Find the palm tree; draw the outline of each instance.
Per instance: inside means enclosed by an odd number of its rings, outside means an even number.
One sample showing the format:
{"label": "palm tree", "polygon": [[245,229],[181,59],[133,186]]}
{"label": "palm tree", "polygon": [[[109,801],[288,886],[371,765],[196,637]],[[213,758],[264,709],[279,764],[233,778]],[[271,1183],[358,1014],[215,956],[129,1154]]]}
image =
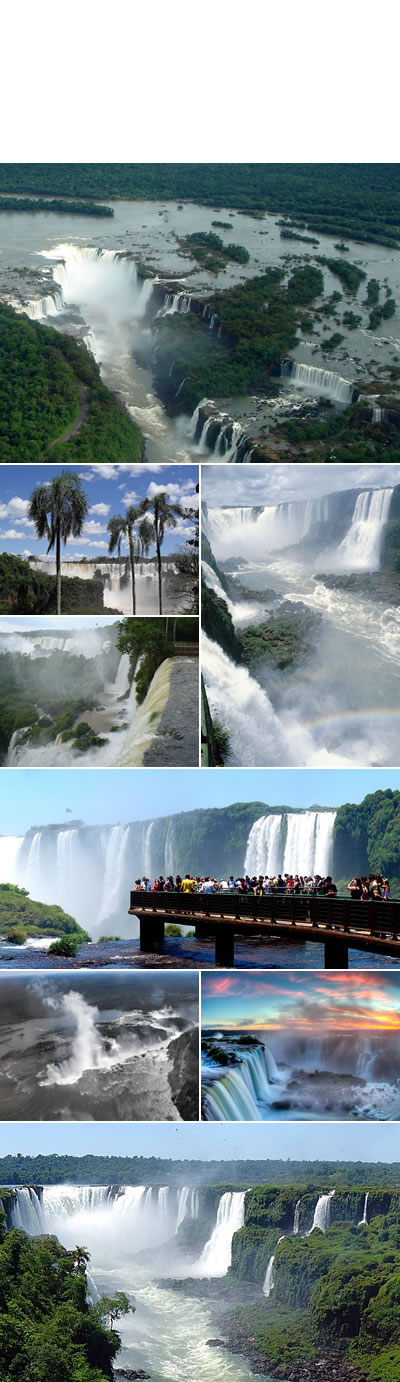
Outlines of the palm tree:
{"label": "palm tree", "polygon": [[116,548],[120,557],[122,537],[126,537],[128,541],[130,566],[132,582],[132,614],[136,614],[135,566],[135,560],[140,552],[140,535],[135,534],[141,510],[131,506],[127,509],[125,517],[121,515],[117,515],[111,518],[107,526],[110,535],[109,540],[109,549],[110,555]]}
{"label": "palm tree", "polygon": [[57,598],[57,615],[61,614],[61,543],[66,544],[71,535],[75,538],[80,537],[88,511],[88,503],[80,477],[64,470],[60,475],[42,486],[36,486],[30,498],[28,510],[28,518],[35,523],[38,539],[48,538],[47,554],[56,548]]}
{"label": "palm tree", "polygon": [[146,498],[141,504],[141,513],[151,512],[157,558],[159,602],[159,614],[162,615],[162,576],[161,549],[166,528],[176,528],[178,517],[184,517],[184,513],[179,504],[169,503],[167,491],[157,493],[151,498]]}

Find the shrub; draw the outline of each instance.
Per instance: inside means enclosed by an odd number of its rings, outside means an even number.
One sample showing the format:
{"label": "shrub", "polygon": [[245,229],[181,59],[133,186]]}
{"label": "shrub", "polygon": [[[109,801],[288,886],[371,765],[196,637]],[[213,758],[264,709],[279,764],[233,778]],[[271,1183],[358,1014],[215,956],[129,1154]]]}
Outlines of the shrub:
{"label": "shrub", "polygon": [[25,930],[21,927],[16,925],[10,927],[7,933],[7,941],[13,944],[18,945],[23,945],[27,938],[27,934]]}
{"label": "shrub", "polygon": [[64,937],[52,943],[49,948],[48,954],[51,955],[61,956],[67,958],[75,958],[79,942],[71,937]]}

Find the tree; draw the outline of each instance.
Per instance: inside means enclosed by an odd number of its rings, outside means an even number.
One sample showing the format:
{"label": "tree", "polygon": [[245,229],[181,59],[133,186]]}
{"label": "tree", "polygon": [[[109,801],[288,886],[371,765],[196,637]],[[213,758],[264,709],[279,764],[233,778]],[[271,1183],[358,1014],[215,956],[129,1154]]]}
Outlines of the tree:
{"label": "tree", "polygon": [[118,646],[119,651],[123,653],[128,652],[135,671],[136,697],[137,705],[142,705],[154,675],[160,665],[168,658],[173,655],[174,647],[168,636],[167,629],[168,622],[166,619],[142,618],[135,619],[127,618],[119,625]]}
{"label": "tree", "polygon": [[80,477],[64,470],[59,476],[42,486],[36,486],[29,501],[28,518],[35,523],[38,539],[48,538],[47,554],[56,548],[57,598],[57,614],[61,614],[61,543],[66,544],[71,535],[76,538],[80,537],[88,511],[88,502]]}
{"label": "tree", "polygon": [[146,534],[141,537],[140,530],[136,532],[141,510],[131,506],[127,509],[126,516],[118,515],[111,518],[107,526],[110,535],[109,540],[109,549],[110,555],[116,548],[120,557],[122,537],[128,540],[129,555],[132,583],[132,614],[136,614],[135,566],[135,559],[140,553],[141,547],[147,540]]}
{"label": "tree", "polygon": [[142,503],[141,508],[142,513],[152,512],[152,524],[154,531],[154,539],[156,548],[158,577],[159,603],[159,613],[162,614],[162,575],[161,550],[166,528],[176,528],[178,518],[184,517],[184,512],[179,504],[170,503],[166,491],[160,491],[150,498],[146,498]]}
{"label": "tree", "polygon": [[115,1321],[130,1312],[135,1314],[135,1306],[130,1304],[128,1296],[123,1291],[117,1291],[113,1297],[102,1295],[94,1308],[101,1320],[105,1319],[109,1320],[109,1326],[112,1330]]}

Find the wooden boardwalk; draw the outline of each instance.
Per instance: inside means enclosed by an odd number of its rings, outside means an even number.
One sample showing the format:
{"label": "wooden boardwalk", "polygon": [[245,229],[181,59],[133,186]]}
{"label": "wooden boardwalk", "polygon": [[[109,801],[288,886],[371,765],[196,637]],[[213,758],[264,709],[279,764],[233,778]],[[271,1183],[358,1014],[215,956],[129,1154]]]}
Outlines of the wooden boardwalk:
{"label": "wooden boardwalk", "polygon": [[223,893],[213,894],[149,893],[131,891],[129,914],[138,916],[140,924],[140,950],[146,954],[156,953],[164,943],[165,924],[177,923],[193,927],[198,940],[212,936],[215,940],[215,965],[231,968],[234,964],[235,936],[244,938],[251,933],[298,943],[309,941],[324,945],[324,968],[348,968],[348,948],[400,959],[400,901],[369,901],[365,903],[339,898],[291,896],[275,894],[261,897]]}

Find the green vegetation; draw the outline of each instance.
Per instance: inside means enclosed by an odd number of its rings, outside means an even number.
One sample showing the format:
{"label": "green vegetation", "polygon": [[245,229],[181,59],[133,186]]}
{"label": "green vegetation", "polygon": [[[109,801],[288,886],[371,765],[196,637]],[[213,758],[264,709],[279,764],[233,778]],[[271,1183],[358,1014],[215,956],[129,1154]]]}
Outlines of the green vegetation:
{"label": "green vegetation", "polygon": [[223,766],[229,754],[230,746],[230,735],[227,729],[218,718],[213,717],[212,724],[216,749],[218,757],[218,765]]}
{"label": "green vegetation", "polygon": [[46,1382],[51,1376],[52,1382],[106,1382],[113,1377],[113,1361],[120,1347],[120,1338],[113,1326],[116,1320],[133,1308],[122,1292],[111,1298],[103,1297],[94,1305],[88,1303],[86,1270],[90,1255],[80,1246],[68,1251],[55,1237],[48,1236],[32,1239],[19,1229],[6,1230],[5,1217],[2,1212],[0,1232],[0,1375],[3,1382]]}
{"label": "green vegetation", "polygon": [[60,956],[66,958],[75,958],[79,943],[73,937],[67,937],[54,941],[49,947],[48,953],[51,955]]}
{"label": "green vegetation", "polygon": [[26,889],[11,884],[3,883],[0,887],[0,934],[11,940],[10,931],[23,932],[23,939],[30,937],[41,936],[45,937],[58,935],[79,937],[79,942],[90,939],[86,932],[80,929],[73,917],[65,913],[61,907],[55,904],[49,905],[34,901],[30,897]]}
{"label": "green vegetation", "polygon": [[[174,654],[174,645],[172,633],[172,620],[161,619],[129,618],[119,625],[118,648],[123,653],[127,652],[130,657],[132,675],[135,681],[137,705],[141,705],[144,701],[155,673],[160,665]],[[135,670],[140,658],[140,664],[136,673]]]}
{"label": "green vegetation", "polygon": [[340,806],[337,812],[334,829],[334,858],[333,869],[338,877],[366,873],[374,869],[378,870],[390,879],[392,892],[395,896],[400,896],[400,792],[387,789],[368,794],[359,804],[347,804]]}
{"label": "green vegetation", "polygon": [[172,937],[181,937],[183,933],[182,932],[182,928],[176,924],[172,923],[165,926],[165,935]]}
{"label": "green vegetation", "polygon": [[398,1333],[400,1317],[400,1251],[399,1192],[384,1196],[377,1190],[369,1190],[368,1226],[359,1222],[365,1191],[336,1192],[331,1204],[331,1225],[324,1234],[319,1231],[307,1232],[316,1198],[309,1191],[300,1195],[300,1235],[292,1235],[293,1212],[299,1185],[285,1195],[267,1186],[259,1186],[246,1197],[245,1226],[233,1239],[232,1277],[237,1280],[258,1283],[262,1281],[268,1254],[275,1252],[273,1293],[267,1301],[240,1308],[228,1318],[228,1337],[256,1348],[265,1360],[265,1370],[279,1363],[288,1366],[323,1355],[352,1363],[369,1382],[393,1382],[400,1356]]}
{"label": "green vegetation", "polygon": [[[0,1158],[0,1182],[11,1186],[57,1184],[109,1185],[113,1184],[144,1185],[183,1184],[192,1183],[204,1187],[200,1196],[210,1194],[206,1187],[243,1188],[252,1185],[264,1196],[266,1187],[271,1187],[271,1205],[274,1199],[276,1186],[285,1190],[285,1199],[281,1201],[282,1209],[294,1206],[301,1190],[312,1192],[335,1188],[344,1192],[340,1199],[342,1211],[350,1188],[358,1194],[357,1204],[362,1208],[363,1190],[374,1188],[375,1199],[370,1201],[377,1213],[386,1213],[400,1203],[400,1162],[382,1162],[274,1159],[216,1160],[180,1160],[176,1157],[128,1157],[85,1154],[81,1156],[49,1153],[33,1156],[11,1153]],[[254,818],[265,810],[265,804],[257,802],[253,804]],[[280,1214],[275,1210],[271,1225],[279,1225]],[[248,1212],[259,1212],[251,1199]],[[214,1188],[211,1201],[215,1204]]]}
{"label": "green vegetation", "polygon": [[240,645],[243,662],[250,666],[260,661],[266,662],[276,668],[283,669],[292,665],[300,659],[305,657],[315,646],[315,638],[320,616],[301,605],[297,604],[295,614],[283,612],[271,615],[266,623],[255,626],[248,626],[236,635]]}
{"label": "green vegetation", "polygon": [[61,544],[65,547],[70,537],[80,538],[89,509],[87,498],[80,477],[71,472],[64,471],[42,486],[36,486],[30,498],[28,510],[28,519],[34,523],[38,539],[44,538],[48,541],[47,554],[56,549],[57,615],[61,615]]}
{"label": "green vegetation", "polygon": [[352,294],[357,293],[360,284],[366,277],[366,273],[362,270],[347,261],[339,259],[332,259],[325,257],[317,256],[317,262],[322,265],[328,268],[330,272],[339,278],[345,290]]}
{"label": "green vegetation", "polygon": [[11,944],[19,945],[23,945],[27,938],[27,934],[23,927],[15,926],[11,926],[8,931],[6,937],[7,941]]}
{"label": "green vegetation", "polygon": [[369,306],[374,306],[378,302],[380,290],[380,285],[378,280],[373,278],[368,281],[367,286],[367,297],[366,301]]}
{"label": "green vegetation", "polygon": [[319,241],[309,236],[303,235],[291,229],[283,228],[280,232],[280,237],[283,239],[300,241],[315,246],[319,245]]}
{"label": "green vegetation", "polygon": [[234,228],[231,223],[218,220],[219,221],[215,220],[211,222],[212,226],[221,228],[229,231]]}
{"label": "green vegetation", "polygon": [[136,615],[135,563],[137,558],[147,556],[153,539],[153,527],[143,515],[143,507],[136,508],[130,505],[127,510],[125,515],[117,515],[112,517],[108,523],[109,539],[109,551],[111,555],[117,548],[119,558],[120,556],[122,538],[126,538],[128,542],[130,567],[132,584],[132,614]]}
{"label": "green vegetation", "polygon": [[339,333],[334,333],[329,337],[324,337],[321,343],[321,348],[323,353],[330,353],[337,349],[338,347],[344,339],[343,335]]}
{"label": "green vegetation", "polygon": [[353,330],[357,329],[361,322],[362,318],[350,310],[346,310],[343,314],[342,322],[349,330]]}
{"label": "green vegetation", "polygon": [[[192,411],[202,398],[253,392],[267,383],[271,372],[279,372],[282,361],[295,346],[297,330],[304,315],[304,307],[308,307],[323,290],[323,277],[320,269],[307,265],[294,270],[286,286],[282,285],[283,269],[272,269],[231,289],[216,293],[209,301],[210,311],[216,314],[222,337],[219,342],[214,342],[206,324],[192,313],[182,317],[165,317],[157,320],[158,348],[155,376],[158,390],[167,403],[170,412]],[[183,381],[178,400],[176,396],[176,380]],[[172,358],[174,362],[172,389],[170,371]]]}
{"label": "green vegetation", "polygon": [[382,305],[374,307],[370,314],[369,318],[368,329],[374,330],[381,325],[382,321],[389,319],[395,314],[396,304],[393,296],[389,296]]}
{"label": "green vegetation", "polygon": [[278,164],[170,163],[166,164],[102,163],[4,163],[0,170],[0,191],[6,193],[23,193],[73,197],[188,200],[213,207],[237,208],[243,211],[281,213],[301,221],[311,230],[353,239],[393,245],[400,239],[400,173],[398,164],[318,164],[306,163]]}
{"label": "green vegetation", "polygon": [[0,462],[29,462],[58,460],[62,463],[101,462],[133,462],[142,460],[143,440],[140,431],[122,405],[101,382],[99,367],[85,346],[71,337],[18,314],[12,308],[0,305]]}
{"label": "green vegetation", "polygon": [[[35,564],[8,553],[2,553],[0,557],[0,614],[22,613],[27,614],[52,614],[56,612],[57,602],[57,583],[56,576],[49,576],[45,572],[35,570]],[[63,613],[85,613],[102,614],[106,612],[103,601],[103,584],[101,580],[84,580],[77,577],[68,577],[63,586]]]}
{"label": "green vegetation", "polygon": [[[109,649],[96,658],[88,658],[54,649],[51,655],[51,664],[46,657],[29,658],[15,653],[0,652],[0,760],[6,758],[13,731],[20,730],[19,741],[44,745],[55,741],[60,734],[64,743],[84,736],[82,732],[78,736],[79,724],[83,713],[95,708],[95,697],[103,695],[105,678],[111,681],[115,678],[119,657],[113,640]],[[77,742],[76,747],[86,747]],[[79,688],[79,700],[75,695]]]}
{"label": "green vegetation", "polygon": [[220,237],[212,232],[196,232],[187,236],[179,242],[183,247],[188,249],[193,257],[208,271],[217,273],[227,262],[233,261],[246,265],[250,257],[245,247],[231,243],[226,245]]}
{"label": "green vegetation", "polygon": [[114,209],[107,206],[92,202],[53,200],[46,200],[42,198],[32,199],[17,197],[15,198],[0,196],[0,212],[51,212],[101,217],[113,217]]}
{"label": "green vegetation", "polygon": [[241,647],[233,625],[232,617],[224,600],[219,596],[202,581],[202,627],[207,636],[213,641],[217,642],[226,654],[234,661],[238,662],[241,658]]}

